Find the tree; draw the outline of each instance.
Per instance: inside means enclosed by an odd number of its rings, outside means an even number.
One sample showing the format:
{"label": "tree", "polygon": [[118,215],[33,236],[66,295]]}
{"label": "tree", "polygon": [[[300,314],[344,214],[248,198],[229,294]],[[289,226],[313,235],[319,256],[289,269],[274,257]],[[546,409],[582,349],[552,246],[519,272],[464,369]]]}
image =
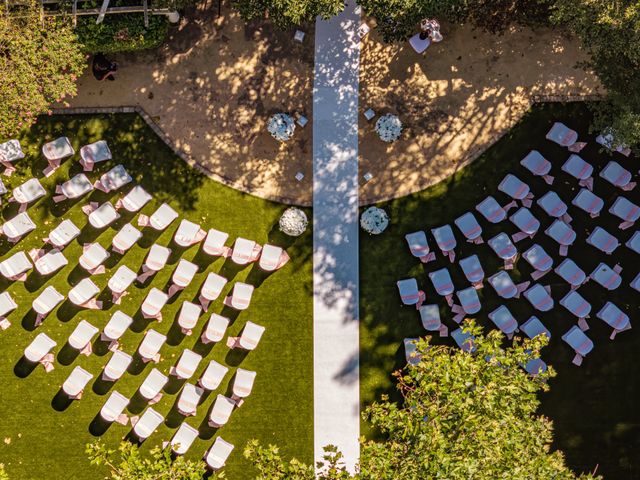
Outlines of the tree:
{"label": "tree", "polygon": [[22,128],[30,126],[39,114],[45,113],[53,102],[58,102],[76,94],[76,79],[83,71],[85,60],[71,26],[64,20],[48,17],[41,19],[35,1],[22,8],[0,16],[0,138],[15,136]]}
{"label": "tree", "polygon": [[237,0],[234,5],[244,19],[249,21],[267,16],[277,25],[282,28],[287,28],[293,25],[297,25],[307,21],[312,21],[318,16],[328,18],[337,14],[344,9],[344,4],[343,0]]}
{"label": "tree", "polygon": [[[464,328],[475,336],[475,354],[470,354],[456,348],[431,345],[428,340],[421,340],[417,346],[420,362],[395,373],[402,403],[394,403],[386,397],[366,408],[363,417],[382,434],[383,440],[362,440],[360,464],[355,475],[349,476],[334,460],[333,471],[322,478],[335,480],[349,478],[360,479],[427,479],[431,478],[493,480],[503,478],[525,478],[569,480],[577,477],[566,465],[561,451],[551,451],[552,422],[537,413],[539,402],[537,394],[548,389],[547,380],[555,374],[552,368],[532,378],[521,366],[538,357],[540,348],[546,343],[546,338],[518,341],[506,349],[502,347],[504,336],[495,330],[483,337],[480,329],[471,322]],[[295,469],[280,458],[274,446],[265,450],[254,441],[245,453],[257,466],[261,479],[286,479],[305,480],[310,477],[307,470],[296,460]],[[595,477],[583,474],[582,480]],[[335,449],[328,454],[336,455]]]}
{"label": "tree", "polygon": [[596,103],[594,107],[595,118],[592,126],[595,132],[609,128],[614,137],[615,146],[625,144],[632,146],[640,146],[640,11],[637,0],[555,0],[552,19],[558,24],[569,28],[580,38],[590,55],[590,59],[583,67],[593,69],[608,92],[605,101]]}
{"label": "tree", "polygon": [[9,480],[9,478],[4,468],[4,464],[0,464],[0,480]]}
{"label": "tree", "polygon": [[[206,472],[205,464],[201,461],[193,462],[179,455],[174,461],[171,457],[170,449],[153,448],[148,455],[142,455],[138,446],[126,441],[121,442],[117,450],[110,450],[102,443],[98,441],[87,445],[86,452],[92,465],[105,465],[109,468],[112,480],[201,480]],[[210,479],[225,478],[222,474],[214,474]]]}

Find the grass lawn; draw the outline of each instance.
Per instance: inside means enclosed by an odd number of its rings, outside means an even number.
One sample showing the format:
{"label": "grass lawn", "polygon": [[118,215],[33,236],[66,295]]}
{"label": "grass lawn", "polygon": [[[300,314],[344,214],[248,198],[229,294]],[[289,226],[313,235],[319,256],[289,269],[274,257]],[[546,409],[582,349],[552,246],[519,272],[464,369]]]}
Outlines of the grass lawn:
{"label": "grass lawn", "polygon": [[[389,213],[391,220],[388,230],[379,237],[363,235],[361,239],[361,396],[364,406],[393,389],[390,373],[405,364],[402,338],[426,335],[415,308],[401,306],[395,281],[414,276],[427,296],[427,302],[441,305],[441,316],[451,331],[455,326],[445,300],[436,294],[427,276],[428,272],[444,266],[448,266],[457,290],[469,286],[458,266],[452,266],[439,252],[437,262],[424,265],[410,255],[404,235],[415,230],[426,230],[432,250],[437,248],[429,229],[450,223],[457,237],[456,260],[477,252],[488,276],[500,270],[502,263],[486,244],[477,246],[465,242],[453,223],[455,218],[471,209],[488,194],[494,195],[502,205],[508,203],[507,197],[496,189],[506,172],[514,173],[529,184],[537,199],[550,188],[538,177],[534,178],[518,162],[532,149],[537,149],[554,164],[551,173],[557,177],[552,187],[568,205],[578,237],[568,254],[588,274],[602,261],[612,266],[617,262],[624,267],[622,286],[610,293],[592,281],[578,290],[593,305],[588,335],[596,344],[579,369],[570,363],[574,352],[559,338],[577,321],[558,302],[569,290],[568,285],[553,272],[539,280],[544,285],[551,285],[556,307],[548,313],[536,312],[525,299],[501,300],[487,283],[480,293],[482,308],[477,321],[488,328],[495,328],[486,315],[503,302],[521,323],[535,313],[552,332],[552,341],[543,353],[543,359],[554,366],[558,374],[551,382],[551,392],[542,396],[542,412],[555,422],[556,446],[565,452],[570,466],[578,471],[596,470],[607,478],[624,479],[640,478],[640,379],[640,364],[637,360],[640,331],[637,321],[640,296],[628,284],[639,273],[638,256],[622,245],[609,257],[585,243],[586,234],[599,224],[624,242],[637,230],[637,226],[624,231],[618,230],[619,221],[607,211],[619,194],[640,205],[640,187],[629,193],[615,188],[596,175],[611,157],[600,151],[588,129],[591,116],[585,104],[539,104],[511,131],[476,161],[446,181],[419,193],[379,205]],[[560,171],[560,167],[571,153],[544,138],[553,121],[561,121],[580,132],[579,139],[590,142],[580,155],[594,166],[595,192],[606,201],[600,218],[593,219],[569,203],[578,190],[577,181]],[[630,316],[634,329],[620,334],[613,342],[608,339],[611,329],[594,316],[607,300],[613,302]],[[561,261],[556,243],[543,233],[552,221],[534,202],[532,212],[543,223],[534,240],[524,240],[516,245],[520,253],[537,241],[554,257],[554,266]],[[485,241],[502,230],[512,235],[517,229],[507,220],[492,226],[478,214]],[[512,275],[516,281],[529,280],[532,269],[520,258]],[[637,175],[637,157],[615,154],[615,160]]]}
{"label": "grass lawn", "polygon": [[[153,366],[134,359],[133,367],[113,386],[100,381],[101,369],[112,355],[98,339],[94,344],[94,355],[61,360],[59,353],[81,318],[102,329],[117,308],[134,317],[134,326],[142,321],[138,308],[152,285],[165,290],[180,257],[195,261],[201,268],[191,285],[171,299],[163,311],[164,322],[149,325],[170,338],[161,351],[163,359],[157,367],[166,374],[184,348],[194,349],[205,357],[191,382],[195,382],[212,358],[231,368],[219,389],[205,397],[196,416],[186,420],[201,432],[188,455],[200,459],[218,434],[236,446],[226,469],[229,478],[247,478],[247,463],[241,455],[247,440],[254,438],[281,445],[283,453],[310,462],[313,457],[311,247],[311,231],[294,241],[278,232],[277,221],[285,207],[235,191],[205,177],[176,157],[136,114],[108,116],[58,116],[43,118],[20,140],[27,157],[17,163],[17,173],[3,179],[9,190],[33,175],[39,177],[49,194],[30,206],[28,212],[39,227],[14,246],[0,239],[0,258],[42,246],[42,240],[63,218],[71,218],[82,230],[81,236],[63,251],[70,264],[50,277],[42,278],[34,270],[25,283],[0,280],[0,289],[9,291],[20,307],[9,316],[13,326],[0,333],[0,420],[1,429],[0,458],[12,480],[61,479],[94,480],[106,473],[88,465],[84,445],[96,437],[94,419],[113,388],[130,398]],[[43,143],[62,135],[69,136],[77,153],[82,145],[101,139],[107,139],[115,160],[98,165],[89,177],[93,180],[117,163],[122,163],[137,182],[155,196],[142,212],[150,215],[162,201],[168,202],[185,218],[230,233],[230,243],[238,236],[286,247],[292,260],[282,269],[270,275],[262,273],[257,265],[241,267],[219,258],[213,261],[196,246],[183,250],[171,241],[179,220],[159,235],[147,227],[141,240],[124,257],[113,253],[107,262],[107,273],[91,277],[102,290],[100,299],[105,301],[104,311],[78,310],[66,301],[35,330],[30,302],[49,284],[65,295],[87,273],[76,268],[83,242],[96,241],[107,247],[118,228],[135,218],[126,212],[117,223],[99,233],[89,225],[80,207],[89,201],[115,201],[121,192],[105,194],[96,190],[76,203],[68,200],[56,205],[51,198],[56,184],[81,171],[78,154],[66,160],[52,178],[43,178],[41,172],[47,164],[39,150]],[[209,313],[219,312],[233,319],[227,335],[236,335],[249,319],[267,328],[258,348],[245,356],[227,348],[224,341],[206,346],[198,341],[209,315],[202,316],[192,336],[183,337],[174,320],[183,301],[195,299],[207,274],[214,270],[230,280],[220,298],[209,307]],[[134,283],[120,306],[112,305],[106,285],[112,271],[124,264],[137,271],[153,241],[172,248],[169,265],[143,286]],[[229,394],[235,367],[258,371],[252,394],[219,432],[207,427],[206,418],[217,393]],[[25,347],[41,331],[57,340],[55,370],[47,375],[40,366],[22,379],[13,371]],[[173,409],[182,383],[172,380],[167,387],[163,399],[152,407],[167,417],[165,422],[143,445],[144,450],[171,438],[183,418]],[[56,396],[62,383],[77,364],[93,373],[95,379],[86,387],[84,397],[63,409]],[[222,300],[236,281],[245,281],[256,286],[250,308],[238,315],[222,305]],[[135,353],[144,333],[133,327],[122,337],[121,348],[128,353]],[[112,447],[131,430],[115,423],[100,437]],[[4,202],[2,215],[5,220],[16,215],[17,205]],[[132,402],[129,414],[139,414],[145,405]]]}

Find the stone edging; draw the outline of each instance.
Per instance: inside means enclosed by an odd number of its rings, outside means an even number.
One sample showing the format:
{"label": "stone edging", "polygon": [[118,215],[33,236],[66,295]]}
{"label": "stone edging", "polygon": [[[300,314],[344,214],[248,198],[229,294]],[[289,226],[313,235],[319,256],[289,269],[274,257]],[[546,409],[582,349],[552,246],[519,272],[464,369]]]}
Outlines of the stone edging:
{"label": "stone edging", "polygon": [[178,156],[188,164],[202,173],[216,181],[241,192],[269,201],[290,205],[306,207],[310,207],[312,203],[295,201],[287,197],[277,196],[265,196],[248,191],[244,186],[205,167],[200,164],[189,154],[176,146],[171,139],[141,106],[137,105],[135,106],[103,107],[93,107],[53,108],[51,113],[61,115],[66,114],[70,115],[79,114],[104,114],[127,113],[137,113],[163,142]]}

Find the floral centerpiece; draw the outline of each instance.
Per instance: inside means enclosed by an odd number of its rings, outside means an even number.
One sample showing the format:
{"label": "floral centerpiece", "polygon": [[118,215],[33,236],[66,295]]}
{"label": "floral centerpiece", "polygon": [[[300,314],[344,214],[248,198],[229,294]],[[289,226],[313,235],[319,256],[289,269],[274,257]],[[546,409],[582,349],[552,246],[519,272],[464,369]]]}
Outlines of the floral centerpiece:
{"label": "floral centerpiece", "polygon": [[295,130],[295,123],[293,118],[289,114],[283,113],[276,113],[269,118],[267,128],[272,137],[281,142],[286,142],[292,137]]}
{"label": "floral centerpiece", "polygon": [[385,210],[375,207],[370,207],[362,213],[360,220],[360,224],[363,230],[371,234],[377,235],[383,232],[387,227],[389,223],[389,218]]}
{"label": "floral centerpiece", "polygon": [[381,140],[389,143],[394,141],[399,138],[403,128],[402,123],[396,115],[390,114],[385,114],[378,119],[375,126],[375,130],[379,136]]}
{"label": "floral centerpiece", "polygon": [[290,207],[284,211],[279,221],[279,227],[282,232],[290,236],[299,236],[303,234],[308,224],[308,220],[304,211],[294,207]]}

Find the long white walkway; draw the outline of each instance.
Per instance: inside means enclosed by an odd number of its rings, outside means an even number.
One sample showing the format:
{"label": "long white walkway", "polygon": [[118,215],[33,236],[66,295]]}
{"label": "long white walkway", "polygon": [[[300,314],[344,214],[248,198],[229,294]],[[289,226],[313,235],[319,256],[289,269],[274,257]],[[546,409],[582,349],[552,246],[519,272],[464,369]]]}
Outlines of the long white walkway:
{"label": "long white walkway", "polygon": [[314,445],[316,462],[322,459],[324,445],[336,445],[344,453],[347,466],[351,471],[359,456],[359,396],[358,255],[358,88],[360,53],[360,44],[356,32],[360,22],[360,14],[354,0],[350,0],[343,13],[326,21],[317,19],[315,34],[315,69],[313,111],[313,141],[314,315]]}

